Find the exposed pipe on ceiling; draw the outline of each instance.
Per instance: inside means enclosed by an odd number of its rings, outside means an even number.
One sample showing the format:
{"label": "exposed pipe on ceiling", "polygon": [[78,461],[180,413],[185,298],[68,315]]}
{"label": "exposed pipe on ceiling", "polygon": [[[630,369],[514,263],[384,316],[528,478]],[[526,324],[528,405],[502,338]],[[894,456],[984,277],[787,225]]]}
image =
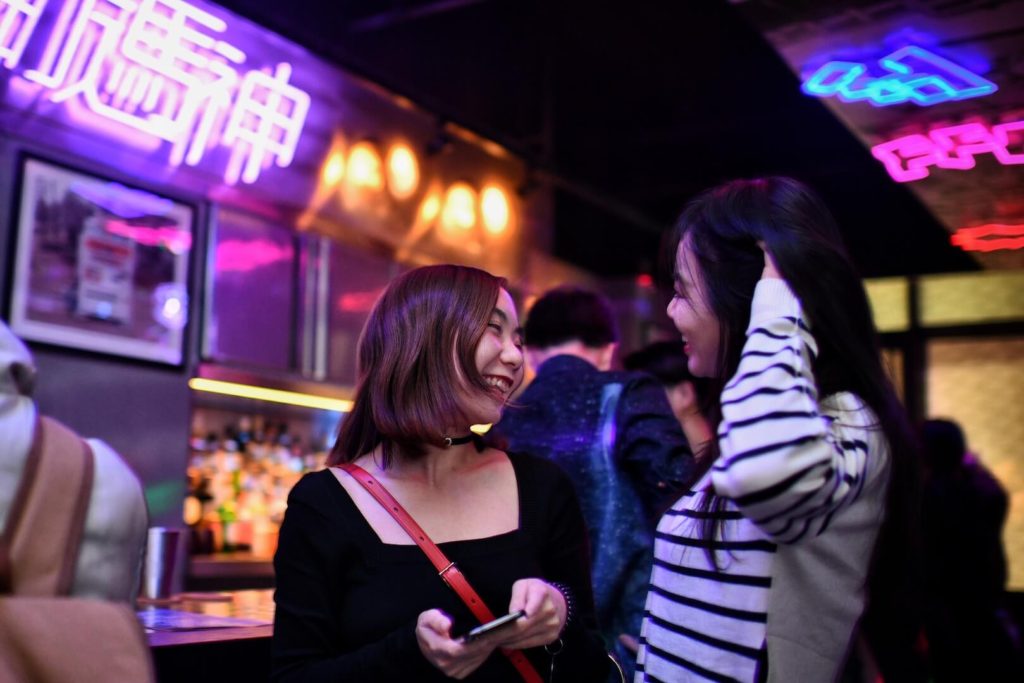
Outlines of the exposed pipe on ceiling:
{"label": "exposed pipe on ceiling", "polygon": [[438,0],[440,1],[413,7],[404,7],[373,15],[354,21],[347,27],[349,32],[368,32],[392,27],[398,24],[415,21],[431,16],[459,10],[475,5],[486,3],[491,0]]}

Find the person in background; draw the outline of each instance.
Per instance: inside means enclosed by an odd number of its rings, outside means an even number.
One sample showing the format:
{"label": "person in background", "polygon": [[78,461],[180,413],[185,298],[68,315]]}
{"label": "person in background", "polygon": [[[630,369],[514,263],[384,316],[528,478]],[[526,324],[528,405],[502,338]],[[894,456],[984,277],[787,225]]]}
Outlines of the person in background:
{"label": "person in background", "polygon": [[976,457],[967,452],[963,431],[956,422],[934,418],[926,422],[922,428],[926,473],[922,517],[924,536],[927,595],[925,623],[931,672],[934,681],[1003,680],[1021,680],[1017,635],[1005,605],[1006,561],[1002,543],[1002,532],[1008,510],[1008,497],[1001,485]]}
{"label": "person in background", "polygon": [[645,372],[655,377],[663,387],[674,415],[680,423],[688,442],[697,458],[712,439],[712,430],[702,412],[703,407],[707,400],[705,382],[693,376],[689,371],[683,342],[667,340],[652,343],[623,357],[622,364],[626,370]]}
{"label": "person in background", "polygon": [[595,291],[568,287],[548,291],[534,303],[524,327],[528,359],[537,375],[494,428],[494,439],[506,442],[509,450],[534,453],[558,463],[573,479],[590,535],[594,588],[598,619],[607,643],[630,671],[635,653],[628,650],[628,637],[638,635],[650,569],[654,520],[682,488],[693,466],[690,448],[659,384],[644,373],[610,371],[618,333],[609,303]]}
{"label": "person in background", "polygon": [[913,440],[900,405],[883,369],[867,296],[843,246],[836,224],[819,198],[800,182],[786,178],[732,181],[701,194],[688,205],[677,222],[665,255],[673,264],[674,294],[667,311],[683,339],[691,373],[712,380],[718,400],[708,416],[717,434],[699,463],[699,481],[666,512],[659,523],[650,591],[642,631],[636,680],[833,681],[839,674],[858,620],[869,600],[885,603],[897,599],[889,583],[899,578],[908,525],[903,522],[918,503],[911,494],[916,475]]}
{"label": "person in background", "polygon": [[[132,471],[111,447],[98,439],[87,439],[94,454],[94,474],[84,530],[71,589],[72,596],[133,603],[138,594],[148,523],[148,515],[141,485]],[[0,441],[0,530],[6,527],[7,514],[20,481],[36,428],[38,409],[32,397],[36,374],[34,360],[26,347],[5,324],[0,323]]]}
{"label": "person in background", "polygon": [[[445,265],[417,268],[393,280],[372,309],[358,345],[359,380],[352,410],[346,417],[326,469],[305,475],[291,491],[275,557],[276,609],[272,649],[274,681],[442,681],[451,678],[495,682],[524,680],[499,648],[523,652],[537,671],[558,681],[602,681],[611,665],[596,630],[583,519],[570,481],[557,467],[543,459],[487,447],[469,430],[472,425],[497,422],[508,399],[523,380],[523,360],[516,309],[502,279],[475,268]],[[346,469],[354,463],[378,480],[455,564],[496,616],[525,609],[526,615],[507,628],[467,643],[460,636],[478,622],[409,536]]]}

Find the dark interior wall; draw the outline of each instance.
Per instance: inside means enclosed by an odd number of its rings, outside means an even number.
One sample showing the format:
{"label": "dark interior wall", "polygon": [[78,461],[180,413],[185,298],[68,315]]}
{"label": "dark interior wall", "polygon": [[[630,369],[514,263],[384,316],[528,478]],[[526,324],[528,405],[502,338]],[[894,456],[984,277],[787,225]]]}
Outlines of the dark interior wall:
{"label": "dark interior wall", "polygon": [[144,483],[152,525],[180,526],[188,451],[190,397],[186,377],[180,372],[110,359],[68,353],[59,349],[32,347],[38,370],[36,398],[41,411],[62,421],[83,435],[102,439],[119,452]]}

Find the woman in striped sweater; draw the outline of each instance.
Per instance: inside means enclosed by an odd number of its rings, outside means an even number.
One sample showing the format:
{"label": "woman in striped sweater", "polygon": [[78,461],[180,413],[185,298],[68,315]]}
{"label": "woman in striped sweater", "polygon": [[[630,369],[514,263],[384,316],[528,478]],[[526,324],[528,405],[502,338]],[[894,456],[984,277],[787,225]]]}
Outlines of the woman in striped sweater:
{"label": "woman in striped sweater", "polygon": [[868,598],[886,600],[885,587],[870,576],[895,577],[878,564],[901,561],[890,551],[905,547],[904,509],[915,504],[908,494],[917,475],[903,412],[882,367],[868,301],[828,210],[808,188],[789,178],[732,181],[705,193],[689,204],[677,223],[672,248],[675,293],[667,311],[684,339],[690,372],[719,382],[707,411],[718,432],[701,461],[704,471],[694,486],[667,511],[658,527],[654,562],[635,681],[776,681],[808,683],[836,680]]}

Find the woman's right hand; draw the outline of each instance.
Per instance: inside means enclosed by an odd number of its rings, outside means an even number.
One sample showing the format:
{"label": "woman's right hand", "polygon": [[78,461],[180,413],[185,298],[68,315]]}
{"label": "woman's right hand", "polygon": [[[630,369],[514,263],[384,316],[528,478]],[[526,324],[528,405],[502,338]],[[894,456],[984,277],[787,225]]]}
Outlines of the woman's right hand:
{"label": "woman's right hand", "polygon": [[419,647],[425,658],[434,666],[447,676],[456,679],[463,679],[475,671],[495,649],[494,639],[480,638],[468,643],[451,638],[452,619],[439,609],[431,609],[420,614],[417,621],[416,634]]}

